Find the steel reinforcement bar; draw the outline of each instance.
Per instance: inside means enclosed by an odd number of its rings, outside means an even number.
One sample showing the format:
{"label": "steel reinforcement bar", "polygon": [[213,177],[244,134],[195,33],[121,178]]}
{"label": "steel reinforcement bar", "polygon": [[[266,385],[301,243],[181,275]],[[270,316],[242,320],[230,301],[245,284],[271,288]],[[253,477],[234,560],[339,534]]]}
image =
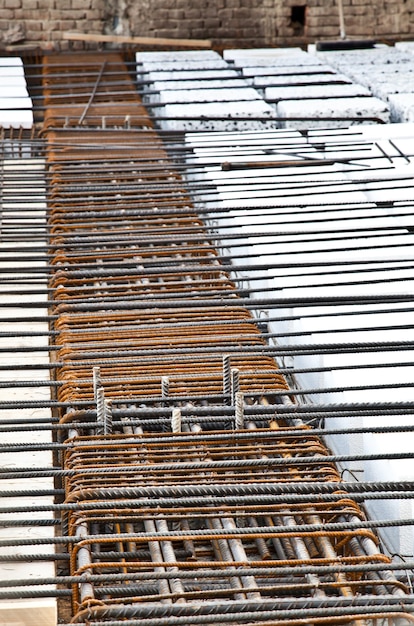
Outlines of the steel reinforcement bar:
{"label": "steel reinforcement bar", "polygon": [[[359,498],[348,495],[323,439],[293,411],[297,400],[271,354],[265,355],[266,340],[222,261],[208,228],[194,209],[183,179],[140,99],[121,54],[106,54],[46,56],[43,60],[43,86],[48,187],[51,356],[56,385],[54,415],[65,428],[56,430],[56,464],[64,470],[61,480],[61,541],[69,546],[66,590],[70,590],[70,620],[65,611],[66,591],[59,600],[62,618],[74,623],[167,626],[175,624],[333,624],[410,623],[411,597],[388,557],[381,552],[376,532],[367,523]],[[256,494],[262,485],[286,485],[297,498],[264,498]],[[206,490],[205,499],[182,498],[183,488],[193,485]],[[318,485],[338,485],[333,499],[318,498]],[[110,89],[113,75],[122,80],[122,92]],[[301,501],[299,486],[306,483],[309,488]],[[146,357],[133,356],[141,350],[149,351]],[[160,306],[161,299],[171,302],[171,306]]]}

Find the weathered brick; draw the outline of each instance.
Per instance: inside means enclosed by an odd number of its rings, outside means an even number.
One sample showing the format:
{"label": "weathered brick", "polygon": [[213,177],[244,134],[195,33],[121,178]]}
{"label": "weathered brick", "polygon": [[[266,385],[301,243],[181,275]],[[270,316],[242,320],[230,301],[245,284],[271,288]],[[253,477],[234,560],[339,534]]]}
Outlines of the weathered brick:
{"label": "weathered brick", "polygon": [[[51,9],[54,7],[54,3],[53,0],[38,0],[38,8],[41,9]],[[25,7],[26,5],[26,0],[25,1]]]}
{"label": "weathered brick", "polygon": [[[211,38],[218,42],[220,46],[265,46],[306,44],[306,36],[310,39],[338,36],[339,28],[338,21],[337,0],[234,0],[171,0],[146,0],[142,3],[135,0],[125,0],[125,11],[118,17],[128,25],[130,32],[136,35],[150,35],[162,37]],[[61,33],[66,30],[77,30],[81,32],[104,32],[105,25],[111,29],[112,20],[111,7],[124,4],[99,0],[4,0],[0,2],[0,30],[7,30],[13,20],[22,22],[26,29],[26,41],[46,39],[49,32],[61,49],[67,49],[69,45],[61,40]],[[411,33],[414,27],[414,0],[342,0],[345,11],[345,21],[348,36],[363,36]],[[293,6],[307,6],[306,22],[300,35],[292,25],[291,14]],[[89,44],[78,42],[75,47],[71,42],[68,48],[77,49],[87,48]]]}
{"label": "weathered brick", "polygon": [[3,0],[3,4],[4,8],[17,9],[22,8],[22,1],[20,0]]}
{"label": "weathered brick", "polygon": [[86,19],[88,22],[94,20],[100,20],[101,18],[101,13],[99,10],[93,9],[91,9],[86,11]]}
{"label": "weathered brick", "polygon": [[204,20],[204,24],[206,28],[211,29],[209,30],[218,28],[220,21],[218,17],[209,17]]}
{"label": "weathered brick", "polygon": [[61,22],[61,27],[62,31],[67,31],[72,30],[74,29],[76,24],[75,20],[69,19],[62,19]]}
{"label": "weathered brick", "polygon": [[91,0],[71,0],[72,10],[81,10],[85,11],[88,9],[92,8],[91,5]]}
{"label": "weathered brick", "polygon": [[[9,9],[5,9],[4,8],[0,9],[0,20],[9,20],[13,19],[14,15],[14,14],[13,10]],[[8,28],[10,27],[10,23],[8,21],[6,28]]]}
{"label": "weathered brick", "polygon": [[185,20],[186,16],[184,9],[171,9],[168,13],[168,15],[169,19],[180,20]]}
{"label": "weathered brick", "polygon": [[24,12],[24,16],[26,24],[27,24],[29,28],[31,24],[33,22],[47,22],[48,18],[48,17],[47,13],[40,12],[39,10],[32,9],[30,10],[25,10]]}
{"label": "weathered brick", "polygon": [[54,10],[54,12],[60,12],[73,9],[72,8],[72,1],[70,0],[59,0],[59,3],[55,5]]}
{"label": "weathered brick", "polygon": [[47,24],[46,23],[44,24],[42,20],[39,20],[31,19],[26,21],[26,24],[27,32],[33,32],[38,33],[38,32],[43,30],[44,25],[46,29]]}

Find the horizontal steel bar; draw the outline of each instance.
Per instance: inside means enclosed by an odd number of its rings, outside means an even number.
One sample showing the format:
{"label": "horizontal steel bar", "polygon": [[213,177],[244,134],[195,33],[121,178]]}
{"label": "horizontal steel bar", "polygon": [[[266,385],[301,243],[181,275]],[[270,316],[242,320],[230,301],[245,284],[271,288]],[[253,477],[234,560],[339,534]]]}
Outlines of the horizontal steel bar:
{"label": "horizontal steel bar", "polygon": [[[382,434],[413,432],[414,427],[410,425],[380,426],[381,425],[373,426],[350,428],[332,428],[330,425],[329,430],[325,428],[312,427],[312,435],[318,436],[335,435],[349,435],[369,433]],[[40,431],[67,431],[73,429],[74,425],[70,423],[57,424],[55,420],[39,420],[32,425],[32,428],[23,426],[15,425],[25,423],[25,420],[10,420],[4,422],[12,425],[9,429],[2,427],[0,432],[19,432],[27,430]],[[118,426],[121,432],[127,426],[131,427],[142,425],[142,420],[130,418],[126,424],[125,419],[121,420],[113,420],[113,426],[115,430]],[[154,432],[149,440],[151,443],[172,444],[187,440],[175,437],[176,438],[169,440],[167,436],[157,437]],[[230,431],[215,437],[218,439],[231,442],[239,439],[241,435],[237,436],[237,431]],[[76,428],[92,430],[96,425],[90,421],[76,421]],[[292,431],[286,430],[281,425],[278,429],[278,436],[290,438],[295,436]],[[203,437],[203,441],[215,441],[214,436],[208,431],[204,431]],[[70,448],[71,444],[64,443],[60,444],[52,443],[53,448],[62,449]],[[160,418],[159,423],[167,423],[166,419]],[[141,446],[146,442],[145,437],[141,439]],[[260,432],[254,436],[260,441]],[[50,444],[37,444],[46,448]],[[291,395],[293,391],[289,390],[286,395]],[[338,417],[343,417],[341,413]],[[258,417],[253,415],[253,419]],[[308,419],[305,424],[309,424]]]}
{"label": "horizontal steel bar", "polygon": [[[41,545],[78,544],[99,543],[99,541],[107,541],[109,536],[114,543],[118,541],[128,541],[138,543],[145,543],[149,541],[164,541],[179,540],[183,538],[197,538],[206,540],[223,539],[230,539],[234,537],[275,537],[279,535],[294,535],[300,533],[307,533],[311,537],[314,533],[317,538],[321,533],[321,524],[296,524],[291,526],[278,525],[240,528],[197,530],[158,532],[140,532],[105,534],[86,535],[82,537],[70,536],[44,537],[38,537],[14,539],[0,539],[0,548],[16,546]],[[389,520],[375,520],[351,522],[334,522],[326,523],[323,527],[323,533],[359,530],[378,528],[386,528],[410,526],[414,525],[414,519]],[[144,493],[148,488],[143,488]],[[190,565],[186,563],[186,568]]]}
{"label": "horizontal steel bar", "polygon": [[[342,488],[342,483],[337,483],[337,487],[341,489],[342,493],[320,493],[317,489],[308,493],[297,493],[293,491],[263,495],[235,495],[217,494],[213,496],[190,496],[164,497],[157,499],[157,514],[166,516],[163,507],[168,507],[172,511],[176,511],[175,516],[182,516],[186,518],[205,518],[217,516],[217,506],[225,507],[224,515],[245,513],[242,508],[247,507],[247,512],[256,517],[272,514],[280,515],[280,506],[289,505],[291,514],[302,514],[304,509],[295,510],[295,505],[315,505],[315,498],[318,503],[342,503],[345,497],[356,503],[379,500],[412,500],[414,496],[414,491],[402,486],[397,490],[382,489],[380,484],[378,491],[363,493],[349,489],[344,492]],[[75,512],[94,513],[108,511],[112,515],[115,508],[119,515],[126,514],[140,518],[144,515],[151,515],[154,511],[154,500],[144,498],[138,499],[119,499],[71,502],[59,504],[43,504],[14,507],[1,507],[1,513],[35,513],[52,511],[56,513]],[[0,561],[7,558],[0,555]],[[256,491],[255,484],[251,491]],[[250,512],[249,507],[255,510]],[[64,554],[61,560],[65,560]]]}

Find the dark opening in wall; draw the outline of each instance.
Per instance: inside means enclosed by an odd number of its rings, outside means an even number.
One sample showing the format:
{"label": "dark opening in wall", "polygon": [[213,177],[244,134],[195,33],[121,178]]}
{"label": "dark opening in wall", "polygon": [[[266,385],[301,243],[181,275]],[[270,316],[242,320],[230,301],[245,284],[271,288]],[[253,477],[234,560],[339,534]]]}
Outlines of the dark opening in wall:
{"label": "dark opening in wall", "polygon": [[305,30],[306,20],[307,5],[295,5],[291,7],[290,25],[294,32],[294,35],[298,36],[303,35]]}

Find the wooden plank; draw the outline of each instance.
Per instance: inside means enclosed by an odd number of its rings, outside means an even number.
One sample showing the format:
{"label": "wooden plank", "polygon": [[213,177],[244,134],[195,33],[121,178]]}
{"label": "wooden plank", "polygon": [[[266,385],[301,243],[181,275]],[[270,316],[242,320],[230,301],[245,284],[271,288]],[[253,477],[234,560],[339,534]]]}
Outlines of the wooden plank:
{"label": "wooden plank", "polygon": [[122,36],[88,33],[63,32],[63,39],[68,40],[72,40],[88,42],[99,42],[135,44],[138,45],[161,46],[203,48],[211,49],[213,43],[209,40],[189,39],[176,39],[149,37],[136,37]]}

